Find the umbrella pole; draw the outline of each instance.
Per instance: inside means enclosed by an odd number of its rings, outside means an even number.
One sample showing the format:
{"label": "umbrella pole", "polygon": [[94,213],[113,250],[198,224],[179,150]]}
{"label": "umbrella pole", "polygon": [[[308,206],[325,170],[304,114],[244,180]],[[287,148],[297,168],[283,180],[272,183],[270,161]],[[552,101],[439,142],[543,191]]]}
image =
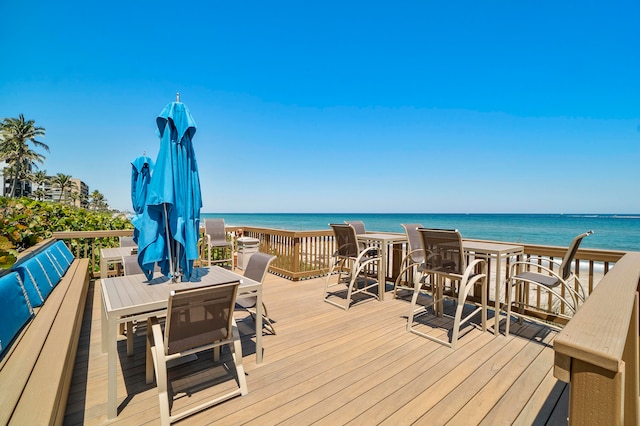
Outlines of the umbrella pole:
{"label": "umbrella pole", "polygon": [[170,273],[172,282],[177,282],[177,272],[174,268],[173,256],[174,250],[171,243],[169,224],[167,212],[166,203],[163,203],[165,222],[165,231],[168,251],[169,255]]}

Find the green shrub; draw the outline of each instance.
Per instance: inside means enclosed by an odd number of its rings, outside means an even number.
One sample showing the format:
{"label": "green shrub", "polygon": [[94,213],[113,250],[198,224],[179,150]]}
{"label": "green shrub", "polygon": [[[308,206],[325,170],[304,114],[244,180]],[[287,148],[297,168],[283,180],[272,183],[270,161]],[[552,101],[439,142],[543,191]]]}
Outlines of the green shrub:
{"label": "green shrub", "polygon": [[86,231],[132,229],[133,227],[130,220],[107,212],[96,212],[55,202],[38,201],[24,197],[20,199],[0,197],[0,268],[8,268],[14,263],[18,254],[22,251],[52,236],[53,232],[60,231]]}

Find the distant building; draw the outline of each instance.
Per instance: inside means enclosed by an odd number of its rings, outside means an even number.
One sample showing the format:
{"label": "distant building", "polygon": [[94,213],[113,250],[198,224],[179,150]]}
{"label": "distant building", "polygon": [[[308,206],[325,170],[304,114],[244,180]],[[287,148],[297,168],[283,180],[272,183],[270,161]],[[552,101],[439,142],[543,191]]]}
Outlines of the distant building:
{"label": "distant building", "polygon": [[[89,189],[88,185],[79,179],[77,178],[71,178],[71,181],[75,183],[76,185],[73,192],[78,192],[81,196],[72,203],[77,207],[88,208]],[[63,194],[60,198],[60,189],[52,186],[49,182],[44,185],[45,194],[46,192],[45,200],[56,201],[60,200],[65,203],[72,204],[70,200],[68,200],[68,193]],[[48,181],[55,177],[53,176],[48,176]]]}
{"label": "distant building", "polygon": [[[16,197],[26,196],[35,199],[36,191],[43,190],[45,201],[56,201],[60,200],[71,205],[71,201],[65,193],[61,198],[59,189],[53,187],[49,182],[39,185],[33,184],[27,180],[18,180],[15,192]],[[87,184],[77,178],[71,178],[71,181],[75,182],[76,186],[73,192],[78,192],[81,196],[72,203],[77,207],[88,208],[89,188]],[[5,168],[8,165],[4,161],[0,163],[0,181],[2,184],[2,190],[1,194],[6,197],[10,196],[13,180],[11,174],[5,174]],[[47,176],[49,181],[54,176]]]}
{"label": "distant building", "polygon": [[[2,183],[2,195],[6,197],[10,195],[11,193],[13,182],[12,176],[9,174],[5,174],[5,168],[7,167],[7,163],[3,160],[0,164],[0,180]],[[30,197],[32,193],[32,186],[30,181],[24,180],[18,180],[16,186],[15,191],[15,195],[18,197],[25,196]]]}

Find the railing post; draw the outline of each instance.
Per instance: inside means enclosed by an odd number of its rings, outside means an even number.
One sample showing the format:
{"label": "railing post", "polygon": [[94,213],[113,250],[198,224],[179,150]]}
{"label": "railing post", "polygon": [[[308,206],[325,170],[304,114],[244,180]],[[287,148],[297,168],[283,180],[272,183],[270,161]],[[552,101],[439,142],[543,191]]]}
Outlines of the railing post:
{"label": "railing post", "polygon": [[295,274],[299,272],[300,272],[300,264],[301,250],[300,237],[296,235],[293,239],[293,245],[294,243],[293,252],[293,273]]}
{"label": "railing post", "polygon": [[626,341],[625,348],[623,354],[623,360],[625,365],[626,377],[624,389],[624,424],[637,424],[638,419],[640,419],[640,380],[639,345],[639,299],[638,292],[635,293],[635,301]]}
{"label": "railing post", "polygon": [[[625,373],[624,364],[620,363],[620,368],[616,373],[582,360],[573,358],[571,362],[571,371],[569,411],[569,425],[607,425],[616,426],[622,424],[623,408],[622,404],[624,389]],[[598,397],[600,395],[607,397]]]}
{"label": "railing post", "polygon": [[569,424],[610,425],[638,425],[640,421],[639,396],[639,350],[638,345],[639,323],[639,303],[638,288],[640,281],[640,253],[630,252],[623,256],[613,269],[605,276],[585,303],[554,340],[555,363],[554,370],[555,377],[570,384]]}

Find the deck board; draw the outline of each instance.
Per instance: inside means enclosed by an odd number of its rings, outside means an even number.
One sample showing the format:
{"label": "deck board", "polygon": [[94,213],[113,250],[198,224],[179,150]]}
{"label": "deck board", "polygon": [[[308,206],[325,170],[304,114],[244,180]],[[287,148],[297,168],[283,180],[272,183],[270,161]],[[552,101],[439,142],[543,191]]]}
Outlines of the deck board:
{"label": "deck board", "polygon": [[[323,301],[324,279],[294,282],[269,274],[265,282],[264,297],[278,335],[264,334],[264,362],[256,366],[253,321],[245,312],[236,312],[243,345],[243,359],[249,390],[248,396],[235,398],[184,420],[178,424],[290,424],[446,424],[529,424],[566,419],[566,398],[568,386],[552,377],[553,351],[550,345],[556,333],[538,325],[513,323],[512,335],[495,337],[472,323],[464,330],[455,351],[406,331],[409,302],[394,298],[389,290],[385,301],[363,300],[346,312]],[[158,424],[159,414],[156,385],[146,385],[144,378],[144,325],[137,326],[133,356],[126,356],[126,338],[119,339],[118,388],[119,415],[116,420],[106,421],[107,356],[101,353],[100,291],[97,283],[91,283],[64,424]],[[224,382],[175,401],[174,407],[181,409],[224,390],[230,383]],[[423,327],[432,328],[431,333],[445,337],[449,319],[431,317]],[[197,362],[179,367],[183,373],[211,362],[205,352]],[[208,380],[214,380],[215,369],[210,369]]]}

